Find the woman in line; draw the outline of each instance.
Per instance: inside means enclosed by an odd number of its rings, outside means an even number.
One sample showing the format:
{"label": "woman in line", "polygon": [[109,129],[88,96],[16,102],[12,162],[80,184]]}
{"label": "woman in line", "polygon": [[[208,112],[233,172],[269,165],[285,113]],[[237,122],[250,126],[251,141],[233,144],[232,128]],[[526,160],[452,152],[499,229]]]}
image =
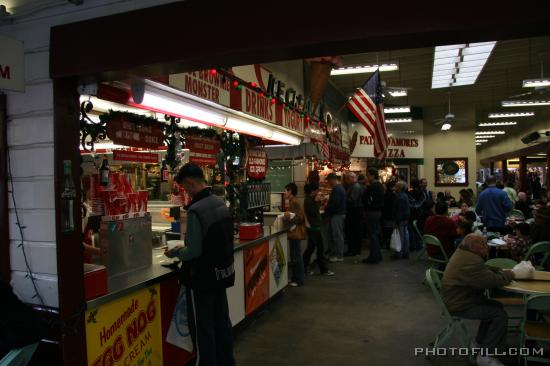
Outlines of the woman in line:
{"label": "woman in line", "polygon": [[296,227],[292,230],[288,230],[287,237],[289,242],[290,254],[294,264],[291,281],[288,286],[296,287],[304,285],[305,273],[304,264],[301,249],[301,240],[305,240],[305,221],[304,212],[301,204],[297,197],[296,198],[298,189],[295,183],[286,184],[284,196],[288,201],[288,211],[285,212],[284,219],[289,225],[295,225]]}

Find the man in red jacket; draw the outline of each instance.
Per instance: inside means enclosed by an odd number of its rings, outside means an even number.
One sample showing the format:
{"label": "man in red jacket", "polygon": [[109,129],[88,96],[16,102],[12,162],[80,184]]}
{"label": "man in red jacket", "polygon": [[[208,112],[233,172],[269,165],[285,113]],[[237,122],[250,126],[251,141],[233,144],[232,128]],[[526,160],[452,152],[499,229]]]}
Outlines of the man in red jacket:
{"label": "man in red jacket", "polygon": [[[435,207],[435,211],[436,215],[428,217],[424,226],[424,234],[432,235],[438,238],[442,245],[448,257],[451,257],[455,250],[454,241],[457,236],[457,226],[448,216],[448,206],[446,202],[438,202]],[[432,256],[442,255],[434,248],[430,246],[427,249],[429,254]]]}

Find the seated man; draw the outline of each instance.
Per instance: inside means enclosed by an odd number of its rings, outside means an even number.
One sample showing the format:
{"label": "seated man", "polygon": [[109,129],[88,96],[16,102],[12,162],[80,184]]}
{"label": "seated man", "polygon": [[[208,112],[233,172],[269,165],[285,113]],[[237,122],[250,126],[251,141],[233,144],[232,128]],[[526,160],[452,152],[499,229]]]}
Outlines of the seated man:
{"label": "seated man", "polygon": [[[441,291],[442,298],[448,310],[452,315],[470,319],[477,319],[481,320],[477,336],[475,340],[480,348],[486,348],[492,352],[506,346],[506,340],[508,316],[501,303],[486,298],[484,289],[498,288],[509,284],[512,279],[531,278],[534,274],[533,266],[526,266],[525,262],[511,270],[502,270],[486,266],[485,261],[488,251],[485,237],[474,234],[468,234],[449,262],[443,275]],[[477,365],[498,366],[503,364],[497,359],[479,354],[477,358]]]}
{"label": "seated man", "polygon": [[[423,233],[437,237],[441,243],[448,257],[450,258],[455,250],[454,241],[457,236],[457,227],[456,223],[448,217],[448,206],[446,202],[438,202],[435,207],[435,216],[428,217],[425,224]],[[442,254],[438,253],[431,246],[426,249],[431,256],[437,256]]]}

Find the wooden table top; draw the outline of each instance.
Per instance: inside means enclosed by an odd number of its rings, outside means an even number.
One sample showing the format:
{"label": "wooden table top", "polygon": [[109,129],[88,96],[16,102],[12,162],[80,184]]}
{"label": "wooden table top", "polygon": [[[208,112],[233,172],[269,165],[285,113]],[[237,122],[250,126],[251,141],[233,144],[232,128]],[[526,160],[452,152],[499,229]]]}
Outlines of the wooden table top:
{"label": "wooden table top", "polygon": [[533,279],[529,280],[516,280],[512,281],[509,285],[503,287],[505,290],[518,293],[529,294],[550,294],[550,272],[542,271],[535,271],[535,275]]}

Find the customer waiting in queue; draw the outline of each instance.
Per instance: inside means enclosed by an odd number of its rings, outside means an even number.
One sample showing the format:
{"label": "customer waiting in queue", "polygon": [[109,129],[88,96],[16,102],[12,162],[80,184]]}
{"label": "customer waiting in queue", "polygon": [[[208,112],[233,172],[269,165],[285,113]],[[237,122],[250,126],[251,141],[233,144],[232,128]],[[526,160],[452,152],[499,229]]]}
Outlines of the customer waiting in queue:
{"label": "customer waiting in queue", "polygon": [[339,184],[338,176],[334,173],[329,173],[326,179],[332,189],[328,202],[325,208],[325,214],[330,218],[329,233],[329,262],[343,262],[344,246],[344,225],[346,213],[346,193],[342,185]]}
{"label": "customer waiting in queue", "polygon": [[384,207],[384,188],[379,180],[378,170],[372,167],[367,170],[367,179],[368,185],[363,194],[363,204],[366,215],[366,224],[367,234],[370,244],[370,252],[368,257],[362,261],[363,263],[372,264],[377,264],[383,259],[382,257],[380,244],[382,211]]}
{"label": "customer waiting in queue", "polygon": [[388,180],[385,184],[384,200],[382,212],[382,247],[389,250],[390,246],[391,236],[395,225],[393,213],[394,208],[396,199],[395,190],[395,180]]}
{"label": "customer waiting in queue", "polygon": [[395,186],[396,201],[395,204],[393,214],[395,225],[398,229],[401,242],[401,251],[392,255],[391,259],[406,259],[409,257],[410,243],[409,239],[408,222],[410,214],[410,207],[407,192],[407,184],[403,181],[398,181]]}
{"label": "customer waiting in queue", "polygon": [[493,232],[507,233],[510,231],[505,225],[506,218],[508,213],[513,207],[512,203],[508,197],[507,193],[496,187],[496,180],[494,176],[489,176],[486,180],[487,188],[483,190],[479,196],[476,208],[476,213],[482,217],[482,221],[487,230]]}
{"label": "customer waiting in queue", "polygon": [[[455,250],[454,242],[457,236],[457,227],[456,223],[448,217],[448,207],[446,202],[438,202],[435,207],[435,216],[432,216],[427,219],[425,224],[423,233],[437,237],[441,243],[448,257],[451,257]],[[443,253],[439,253],[437,249],[430,245],[427,250],[430,255],[436,257],[441,257]]]}
{"label": "customer waiting in queue", "polygon": [[[514,279],[522,279],[531,278],[534,274],[534,268],[530,266],[517,266],[510,270],[502,270],[487,266],[485,262],[488,252],[488,248],[485,237],[474,234],[468,234],[464,239],[462,243],[451,258],[443,274],[441,293],[442,298],[448,310],[452,315],[468,319],[477,319],[481,320],[475,340],[479,348],[485,348],[494,354],[496,349],[501,351],[506,345],[506,340],[508,316],[501,303],[487,298],[485,294],[486,289],[499,288],[508,284]],[[481,355],[477,356],[477,365],[496,366],[503,365],[498,359]]]}
{"label": "customer waiting in queue", "polygon": [[309,183],[304,186],[305,197],[304,200],[304,211],[306,219],[307,247],[303,255],[303,261],[306,273],[314,273],[309,269],[312,254],[316,249],[316,261],[321,275],[334,276],[334,272],[330,271],[327,267],[326,260],[324,256],[324,247],[321,232],[320,198],[318,194],[319,192],[319,186],[315,183]]}
{"label": "customer waiting in queue", "polygon": [[284,198],[289,201],[288,210],[284,213],[284,221],[296,227],[288,231],[287,236],[289,242],[290,254],[294,264],[291,281],[289,285],[293,287],[303,286],[305,278],[305,272],[303,259],[301,251],[301,241],[305,239],[305,221],[303,208],[297,197],[298,189],[295,183],[290,183],[285,186]]}
{"label": "customer waiting in queue", "polygon": [[182,284],[186,285],[191,334],[196,347],[197,357],[196,365],[201,366],[234,365],[232,327],[229,315],[226,288],[233,286],[235,277],[233,250],[233,222],[225,203],[221,198],[211,194],[211,189],[206,185],[204,175],[200,167],[191,162],[182,167],[176,177],[177,181],[193,199],[187,209],[187,229],[185,235],[185,247],[178,246],[164,253],[169,257],[179,257],[182,262]]}
{"label": "customer waiting in queue", "polygon": [[346,172],[344,175],[344,186],[346,190],[347,199],[346,206],[346,211],[345,226],[348,249],[344,256],[360,256],[361,250],[363,227],[363,210],[364,210],[362,198],[363,192],[363,187],[358,183],[356,174],[352,172]]}

